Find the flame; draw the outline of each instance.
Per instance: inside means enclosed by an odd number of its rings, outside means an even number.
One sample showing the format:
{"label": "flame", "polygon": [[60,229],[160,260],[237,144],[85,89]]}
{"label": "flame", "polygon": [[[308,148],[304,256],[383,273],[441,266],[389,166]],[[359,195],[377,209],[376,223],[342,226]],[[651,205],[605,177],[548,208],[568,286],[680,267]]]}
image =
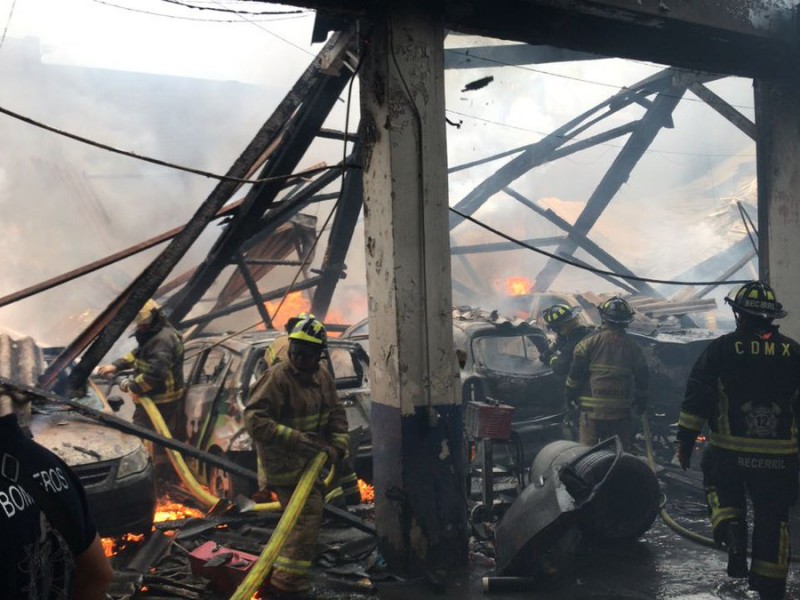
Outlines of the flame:
{"label": "flame", "polygon": [[530,293],[533,287],[533,283],[529,279],[522,277],[510,277],[506,279],[505,285],[506,293],[511,296],[522,296]]}
{"label": "flame", "polygon": [[134,534],[128,533],[116,538],[101,538],[101,542],[105,556],[108,558],[115,556],[127,548],[129,544],[138,544],[145,540],[144,534]]}
{"label": "flame", "polygon": [[199,518],[204,516],[203,512],[197,509],[172,501],[167,497],[159,499],[154,518],[154,523],[158,523],[175,520],[191,518]]}
{"label": "flame", "polygon": [[[264,302],[264,305],[272,319],[273,328],[280,330],[284,329],[288,319],[305,312],[310,312],[310,302],[304,295],[302,291],[297,291],[287,294],[281,306],[281,300],[271,301]],[[277,309],[280,305],[280,310]]]}
{"label": "flame", "polygon": [[[204,513],[199,510],[173,501],[167,496],[158,499],[153,522],[158,523],[182,519],[203,517]],[[101,543],[106,557],[110,558],[117,555],[131,544],[138,544],[144,541],[145,534],[137,534],[127,533],[119,537],[101,538]]]}
{"label": "flame", "polygon": [[370,503],[374,502],[375,495],[373,486],[360,479],[359,478],[357,482],[359,489],[362,503]]}

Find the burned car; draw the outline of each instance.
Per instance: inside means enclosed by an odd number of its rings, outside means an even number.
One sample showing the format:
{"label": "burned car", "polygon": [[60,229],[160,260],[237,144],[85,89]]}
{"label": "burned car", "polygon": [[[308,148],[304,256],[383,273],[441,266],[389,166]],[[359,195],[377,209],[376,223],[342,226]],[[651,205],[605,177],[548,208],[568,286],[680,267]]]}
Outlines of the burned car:
{"label": "burned car", "polygon": [[[563,417],[563,393],[551,369],[539,360],[540,353],[547,348],[549,341],[544,331],[534,323],[520,319],[509,319],[488,311],[466,307],[453,309],[453,331],[455,351],[463,365],[461,371],[462,398],[465,405],[471,401],[496,401],[513,407],[512,429],[524,452],[522,463],[550,441],[561,438]],[[369,342],[368,323],[366,319],[353,325],[342,334],[342,338],[354,340],[367,349]]]}
{"label": "burned car", "polygon": [[[139,438],[105,427],[67,407],[50,403],[34,403],[30,428],[36,442],[52,451],[68,464],[78,477],[84,487],[91,512],[101,536],[114,537],[128,533],[137,534],[151,532],[156,503],[156,497],[152,463],[143,443]],[[86,396],[76,401],[96,410],[112,412],[103,393],[91,383]]]}
{"label": "burned car", "polygon": [[[185,428],[174,436],[204,451],[223,456],[254,471],[257,467],[254,447],[244,424],[244,409],[248,402],[251,388],[266,370],[264,355],[267,348],[281,333],[276,331],[263,331],[230,336],[199,337],[186,342],[184,369],[186,392],[184,398]],[[353,342],[330,339],[328,343],[328,355],[335,374],[336,387],[347,414],[356,469],[361,478],[368,479],[371,467],[370,412],[371,405],[368,384],[368,358],[362,347]],[[239,494],[248,495],[255,491],[255,483],[240,478],[215,467],[206,468],[194,463],[195,470],[207,483],[212,493],[218,496],[232,498]]]}

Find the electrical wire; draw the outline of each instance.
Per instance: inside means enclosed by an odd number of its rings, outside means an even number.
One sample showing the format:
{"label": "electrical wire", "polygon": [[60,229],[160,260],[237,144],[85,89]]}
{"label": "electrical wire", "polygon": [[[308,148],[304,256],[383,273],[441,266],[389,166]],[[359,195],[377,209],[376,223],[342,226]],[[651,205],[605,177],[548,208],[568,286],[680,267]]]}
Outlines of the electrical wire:
{"label": "electrical wire", "polygon": [[[248,22],[239,18],[221,19],[197,17],[193,17],[178,15],[174,15],[130,7],[117,4],[103,0],[92,0],[99,4],[131,12],[172,19],[205,23],[231,23],[242,24]],[[258,22],[271,22],[288,20],[302,18],[312,15],[312,13],[304,13],[296,16],[288,16],[271,19],[266,18],[255,20]]]}
{"label": "electrical wire", "polygon": [[[547,137],[554,134],[522,127],[488,119],[450,109],[445,111],[467,118],[526,132],[533,133]],[[648,147],[643,151],[652,153],[704,157],[738,157],[751,158],[756,156],[752,154],[736,154],[714,153],[702,153],[675,151],[660,150]],[[624,148],[622,146],[608,142],[595,144],[598,146],[606,146],[619,149]],[[574,139],[570,134],[554,136],[561,138]],[[527,146],[518,149],[520,152],[528,147]],[[464,167],[454,167],[454,169],[460,170]],[[513,149],[510,153],[517,151]],[[579,138],[574,141],[580,141]]]}
{"label": "electrical wire", "polygon": [[[492,63],[559,78],[562,78],[574,81],[620,90],[628,89],[627,86],[623,86],[558,73],[552,72],[523,65],[519,65],[464,52],[453,50],[447,50],[454,54],[458,54]],[[740,105],[730,104],[731,107],[753,110],[753,106]],[[704,100],[697,98],[686,98],[686,100],[705,104]],[[664,94],[665,96],[682,98],[679,96],[671,96],[668,94]],[[696,74],[699,71],[688,71]]]}
{"label": "electrical wire", "polygon": [[316,174],[333,169],[346,168],[361,168],[353,165],[341,166],[337,165],[331,166],[316,167],[284,175],[280,175],[257,179],[248,179],[216,174],[211,172],[189,167],[124,150],[71,133],[40,122],[0,106],[1,113],[31,125],[76,141],[114,153],[150,163],[222,181],[227,181],[245,184],[255,184],[282,180]]}
{"label": "electrical wire", "polygon": [[1,49],[6,38],[7,32],[9,27],[15,10],[16,0],[12,0],[12,2],[8,17],[2,34],[2,38],[0,38],[0,47]]}
{"label": "electrical wire", "polygon": [[502,238],[519,246],[560,262],[596,274],[617,277],[625,280],[668,285],[697,286],[732,284],[743,284],[751,280],[701,281],[684,281],[649,278],[619,273],[586,265],[535,247],[502,232],[450,206],[449,211]]}
{"label": "electrical wire", "polygon": [[200,10],[207,10],[217,12],[223,12],[241,15],[291,15],[308,13],[311,11],[305,11],[298,9],[287,11],[241,11],[220,6],[221,7],[200,6],[179,0],[160,0],[163,2],[176,5],[183,7]]}

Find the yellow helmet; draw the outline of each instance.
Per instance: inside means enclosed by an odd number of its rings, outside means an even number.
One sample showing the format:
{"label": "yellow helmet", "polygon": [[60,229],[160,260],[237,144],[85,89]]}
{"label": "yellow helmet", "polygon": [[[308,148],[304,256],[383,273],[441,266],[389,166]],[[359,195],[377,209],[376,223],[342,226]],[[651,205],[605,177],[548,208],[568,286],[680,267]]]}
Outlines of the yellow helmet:
{"label": "yellow helmet", "polygon": [[324,325],[320,321],[313,317],[309,316],[296,324],[289,335],[289,339],[315,344],[324,347],[327,341],[327,335]]}
{"label": "yellow helmet", "polygon": [[161,308],[159,304],[155,300],[149,299],[143,306],[137,314],[135,318],[135,323],[136,327],[141,327],[151,325],[156,314],[160,312]]}

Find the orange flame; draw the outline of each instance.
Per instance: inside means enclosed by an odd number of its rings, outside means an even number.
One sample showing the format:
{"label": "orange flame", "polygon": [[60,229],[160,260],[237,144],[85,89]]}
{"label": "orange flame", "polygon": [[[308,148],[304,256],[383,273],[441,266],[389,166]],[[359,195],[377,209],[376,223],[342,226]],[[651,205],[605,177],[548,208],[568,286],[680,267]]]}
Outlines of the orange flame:
{"label": "orange flame", "polygon": [[530,293],[533,287],[533,283],[529,279],[522,277],[509,277],[505,283],[506,293],[511,296],[522,296]]}
{"label": "orange flame", "polygon": [[204,516],[203,512],[197,509],[172,501],[168,498],[162,498],[158,503],[154,518],[154,523],[159,523],[163,522],[189,518],[199,518]]}
{"label": "orange flame", "polygon": [[362,503],[370,503],[374,502],[375,495],[373,486],[360,479],[359,478],[357,482],[359,489]]}
{"label": "orange flame", "polygon": [[[281,305],[281,300],[264,302],[264,305],[272,319],[273,328],[280,330],[284,330],[287,320],[304,312],[310,312],[310,302],[304,295],[302,291],[296,291],[288,294]],[[259,326],[263,330],[263,325]],[[277,309],[280,305],[280,310]]]}
{"label": "orange flame", "polygon": [[141,543],[144,539],[144,534],[134,534],[128,533],[116,538],[101,538],[101,542],[105,556],[108,558],[115,556],[128,547],[129,544],[136,544]]}

